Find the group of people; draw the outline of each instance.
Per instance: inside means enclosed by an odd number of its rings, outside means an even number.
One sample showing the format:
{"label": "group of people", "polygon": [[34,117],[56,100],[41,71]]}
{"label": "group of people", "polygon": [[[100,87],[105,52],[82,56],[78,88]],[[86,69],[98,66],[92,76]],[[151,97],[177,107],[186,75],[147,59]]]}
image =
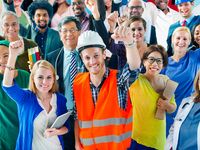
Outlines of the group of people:
{"label": "group of people", "polygon": [[[122,150],[171,149],[200,149],[200,48],[200,16],[194,16],[192,12],[193,0],[176,0],[176,4],[179,11],[180,19],[175,22],[167,25],[169,28],[168,37],[159,38],[160,34],[157,30],[160,26],[157,20],[148,21],[142,16],[147,14],[148,7],[150,8],[149,2],[144,2],[140,0],[130,0],[127,5],[128,14],[120,17],[118,12],[111,9],[119,9],[114,1],[72,0],[71,4],[63,0],[56,1],[53,7],[47,0],[36,0],[29,4],[28,11],[19,10],[17,1],[7,0],[2,0],[6,10],[1,16],[2,23],[1,28],[3,33],[0,37],[0,73],[2,85],[0,92],[0,113],[2,130],[0,132],[0,149],[34,150],[43,149],[58,150],[62,149],[71,150],[118,149]],[[74,111],[62,128],[50,128],[57,117],[69,111]],[[162,96],[167,84],[171,80],[177,82],[178,86],[173,96],[168,99]],[[161,20],[162,13],[166,15],[171,12],[167,5],[167,1],[163,2],[155,0],[156,7],[160,12],[155,14]],[[41,61],[31,62],[29,50],[34,47],[38,47]],[[166,119],[156,119],[155,114],[158,109],[166,113]],[[163,39],[167,39],[168,49],[163,45]],[[86,6],[90,14],[85,10]],[[51,22],[52,28],[48,26]]]}

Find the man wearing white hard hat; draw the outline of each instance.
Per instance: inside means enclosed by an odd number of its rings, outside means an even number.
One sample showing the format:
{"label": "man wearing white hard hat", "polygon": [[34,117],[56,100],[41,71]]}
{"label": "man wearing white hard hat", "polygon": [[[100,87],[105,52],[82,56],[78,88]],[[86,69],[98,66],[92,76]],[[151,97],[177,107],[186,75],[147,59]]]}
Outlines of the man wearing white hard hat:
{"label": "man wearing white hard hat", "polygon": [[116,150],[114,149],[126,150],[130,145],[131,130],[132,118],[131,113],[132,109],[128,93],[130,78],[136,79],[138,75],[139,71],[140,63],[140,58],[138,52],[134,43],[132,43],[133,39],[131,29],[126,27],[117,27],[112,36],[115,40],[122,41],[126,44],[127,60],[127,64],[120,71],[108,69],[105,64],[106,55],[105,51],[106,47],[98,33],[93,31],[87,31],[81,34],[78,39],[78,43],[77,48],[85,66],[88,71],[87,73],[79,73],[74,80],[74,84],[73,88],[76,107],[77,120],[75,120],[75,131],[76,149],[92,150],[96,149],[101,150]]}
{"label": "man wearing white hard hat", "polygon": [[168,55],[168,56],[172,56],[173,52],[172,50],[171,43],[172,34],[177,27],[183,26],[187,26],[190,30],[191,31],[193,27],[200,23],[200,15],[195,16],[192,12],[192,9],[194,5],[194,0],[175,0],[175,5],[176,3],[180,16],[181,14],[181,20],[171,25],[169,28],[167,40],[168,50],[167,49]]}

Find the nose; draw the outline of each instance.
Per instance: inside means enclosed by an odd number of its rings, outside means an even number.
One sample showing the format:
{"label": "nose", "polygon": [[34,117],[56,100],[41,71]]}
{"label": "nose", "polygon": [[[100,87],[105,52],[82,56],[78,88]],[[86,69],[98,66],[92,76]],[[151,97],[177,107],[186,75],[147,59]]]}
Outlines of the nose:
{"label": "nose", "polygon": [[95,58],[91,58],[90,61],[90,63],[91,65],[96,63],[96,59]]}

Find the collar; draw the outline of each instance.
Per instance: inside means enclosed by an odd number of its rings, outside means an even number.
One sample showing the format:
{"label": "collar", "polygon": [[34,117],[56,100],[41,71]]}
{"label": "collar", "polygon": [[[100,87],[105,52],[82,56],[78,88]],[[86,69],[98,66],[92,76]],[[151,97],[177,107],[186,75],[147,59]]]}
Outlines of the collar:
{"label": "collar", "polygon": [[185,19],[188,25],[192,20],[194,17],[194,15],[193,15],[191,16],[190,17],[186,19],[182,18],[180,21],[180,24],[182,24]]}

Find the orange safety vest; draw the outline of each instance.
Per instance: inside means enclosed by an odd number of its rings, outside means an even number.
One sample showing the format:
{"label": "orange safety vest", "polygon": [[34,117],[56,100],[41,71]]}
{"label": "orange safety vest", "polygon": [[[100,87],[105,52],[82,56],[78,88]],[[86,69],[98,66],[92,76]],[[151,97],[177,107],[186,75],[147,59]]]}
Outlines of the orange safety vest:
{"label": "orange safety vest", "polygon": [[99,93],[98,98],[96,105],[93,103],[91,90],[90,86],[90,82],[89,73],[79,73],[76,77],[74,81],[74,94],[76,105],[77,110],[77,114],[80,130],[79,134],[81,143],[85,150],[126,150],[130,147],[132,127],[132,108],[129,97],[128,102],[126,109],[124,110],[119,107],[118,99],[117,84],[117,71],[111,69],[109,75],[105,80],[103,84]]}

